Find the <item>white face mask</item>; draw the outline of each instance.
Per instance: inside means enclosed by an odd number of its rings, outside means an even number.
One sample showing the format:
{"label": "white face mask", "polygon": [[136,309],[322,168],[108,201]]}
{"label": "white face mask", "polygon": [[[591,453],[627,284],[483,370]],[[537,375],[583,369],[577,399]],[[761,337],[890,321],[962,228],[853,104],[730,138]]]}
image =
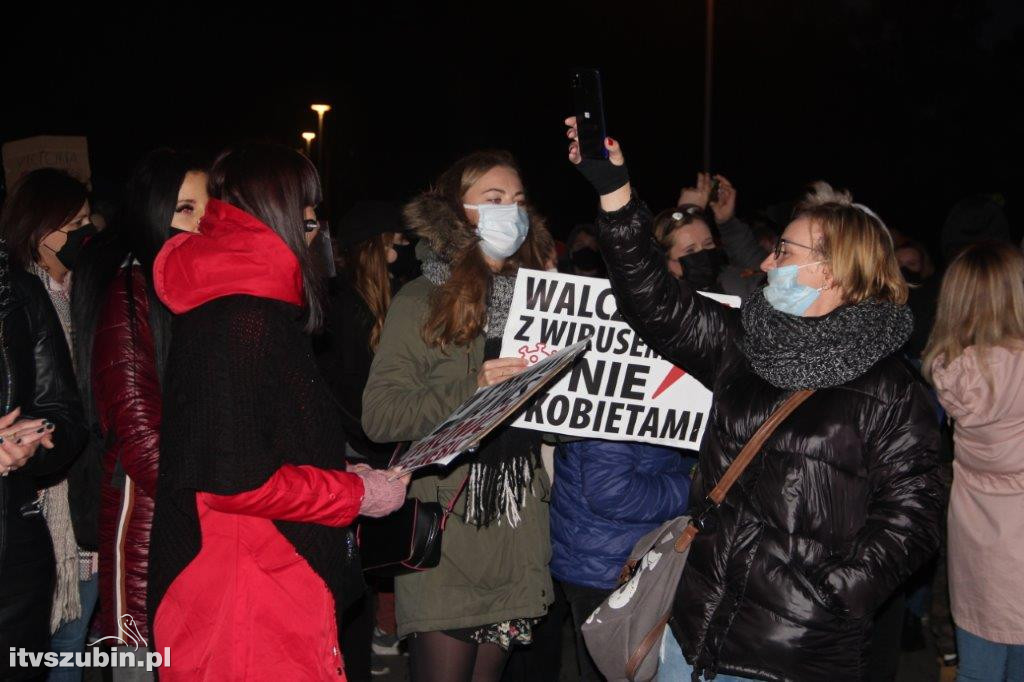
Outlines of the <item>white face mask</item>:
{"label": "white face mask", "polygon": [[524,208],[518,204],[496,204],[487,203],[476,205],[464,204],[465,208],[478,210],[479,220],[475,231],[480,238],[480,248],[485,255],[496,260],[503,260],[516,253],[525,240],[529,229],[529,218]]}

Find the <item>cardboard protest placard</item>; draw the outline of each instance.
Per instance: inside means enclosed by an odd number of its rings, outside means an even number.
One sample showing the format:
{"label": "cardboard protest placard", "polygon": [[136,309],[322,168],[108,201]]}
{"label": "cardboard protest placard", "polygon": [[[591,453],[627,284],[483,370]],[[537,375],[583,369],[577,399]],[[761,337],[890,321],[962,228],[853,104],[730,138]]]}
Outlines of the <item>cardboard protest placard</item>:
{"label": "cardboard protest placard", "polygon": [[79,136],[37,136],[5,143],[2,148],[2,154],[6,185],[9,189],[22,175],[39,168],[58,168],[66,171],[74,177],[87,185],[92,177],[89,163],[87,139]]}
{"label": "cardboard protest placard", "polygon": [[[711,404],[711,392],[683,370],[663,359],[641,339],[619,314],[616,299],[607,280],[520,268],[503,339],[501,357],[522,357],[534,363],[583,337],[592,337],[591,348],[569,373],[540,393],[513,423],[516,427],[579,437],[645,442],[698,450]],[[728,306],[739,307],[739,297],[704,294]]]}
{"label": "cardboard protest placard", "polygon": [[433,465],[446,465],[462,453],[475,448],[483,438],[519,409],[536,393],[585,352],[589,339],[583,339],[557,353],[551,354],[522,372],[505,381],[479,390],[430,433],[392,461],[391,466],[410,471]]}

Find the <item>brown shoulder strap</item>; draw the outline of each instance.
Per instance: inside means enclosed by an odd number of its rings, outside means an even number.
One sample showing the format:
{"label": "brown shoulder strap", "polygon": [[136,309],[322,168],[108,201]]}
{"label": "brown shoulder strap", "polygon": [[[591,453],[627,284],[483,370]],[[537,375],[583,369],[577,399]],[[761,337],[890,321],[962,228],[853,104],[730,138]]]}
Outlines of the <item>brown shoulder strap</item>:
{"label": "brown shoulder strap", "polygon": [[[760,427],[742,449],[737,457],[730,465],[716,486],[708,493],[707,498],[716,506],[721,504],[729,490],[778,427],[795,409],[814,393],[814,389],[804,389],[791,394]],[[681,553],[692,541],[697,533],[697,529],[691,523],[686,532],[680,535],[675,544],[675,550]]]}
{"label": "brown shoulder strap", "polygon": [[742,474],[753,459],[782,422],[801,404],[814,393],[814,389],[805,389],[796,392],[789,396],[761,426],[746,444],[708,496],[716,505],[721,503],[729,490],[735,482]]}
{"label": "brown shoulder strap", "polygon": [[671,607],[647,634],[641,642],[637,649],[629,659],[626,665],[626,677],[629,682],[634,682],[638,669],[652,649],[659,644],[664,634],[665,629],[671,617]]}
{"label": "brown shoulder strap", "polygon": [[[708,497],[716,506],[723,501],[728,491],[781,423],[801,404],[814,393],[814,389],[805,389],[791,394],[762,425],[742,449]],[[627,680],[632,681],[643,661],[654,646],[659,642],[672,611],[666,614],[644,638],[628,660],[625,671]],[[675,550],[681,553],[691,544],[698,532],[698,528],[690,523],[676,540]]]}

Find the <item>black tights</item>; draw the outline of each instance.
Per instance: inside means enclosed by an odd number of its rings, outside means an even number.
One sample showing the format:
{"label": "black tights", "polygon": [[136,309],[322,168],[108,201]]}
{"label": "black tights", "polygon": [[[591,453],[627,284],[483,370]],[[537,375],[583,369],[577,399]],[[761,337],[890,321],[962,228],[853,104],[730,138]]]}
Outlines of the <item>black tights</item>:
{"label": "black tights", "polygon": [[415,633],[410,639],[410,664],[413,682],[499,682],[509,653],[499,645],[491,643],[485,644],[469,643],[452,637],[440,631]]}

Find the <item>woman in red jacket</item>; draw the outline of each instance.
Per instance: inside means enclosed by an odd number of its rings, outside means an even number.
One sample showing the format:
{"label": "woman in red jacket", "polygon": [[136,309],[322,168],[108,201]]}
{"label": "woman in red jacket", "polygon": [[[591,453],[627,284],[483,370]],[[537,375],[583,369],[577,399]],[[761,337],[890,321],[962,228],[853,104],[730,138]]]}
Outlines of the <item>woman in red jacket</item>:
{"label": "woman in red jacket", "polygon": [[148,610],[155,649],[171,649],[171,665],[160,669],[161,680],[345,680],[337,636],[337,616],[355,549],[346,528],[358,514],[383,517],[403,504],[408,477],[392,481],[385,471],[346,472],[340,411],[314,361],[309,334],[320,326],[319,278],[309,246],[319,229],[314,210],[321,198],[317,173],[306,158],[281,146],[251,145],[223,155],[211,170],[209,203],[198,233],[174,236],[163,248],[154,263],[155,292],[176,316],[165,374],[159,473],[150,552]]}
{"label": "woman in red jacket", "polygon": [[[100,566],[100,603],[98,627],[104,642],[145,654],[150,638],[146,621],[146,592],[150,534],[159,459],[162,372],[170,340],[171,314],[153,292],[153,260],[172,232],[196,232],[208,199],[205,170],[194,159],[166,148],[149,153],[136,167],[126,189],[124,208],[115,226],[87,246],[83,265],[77,278],[74,298],[79,366],[90,369],[91,381],[80,382],[92,429],[106,441],[102,459],[99,542]],[[114,678],[129,671],[136,680],[138,671],[113,668]]]}

